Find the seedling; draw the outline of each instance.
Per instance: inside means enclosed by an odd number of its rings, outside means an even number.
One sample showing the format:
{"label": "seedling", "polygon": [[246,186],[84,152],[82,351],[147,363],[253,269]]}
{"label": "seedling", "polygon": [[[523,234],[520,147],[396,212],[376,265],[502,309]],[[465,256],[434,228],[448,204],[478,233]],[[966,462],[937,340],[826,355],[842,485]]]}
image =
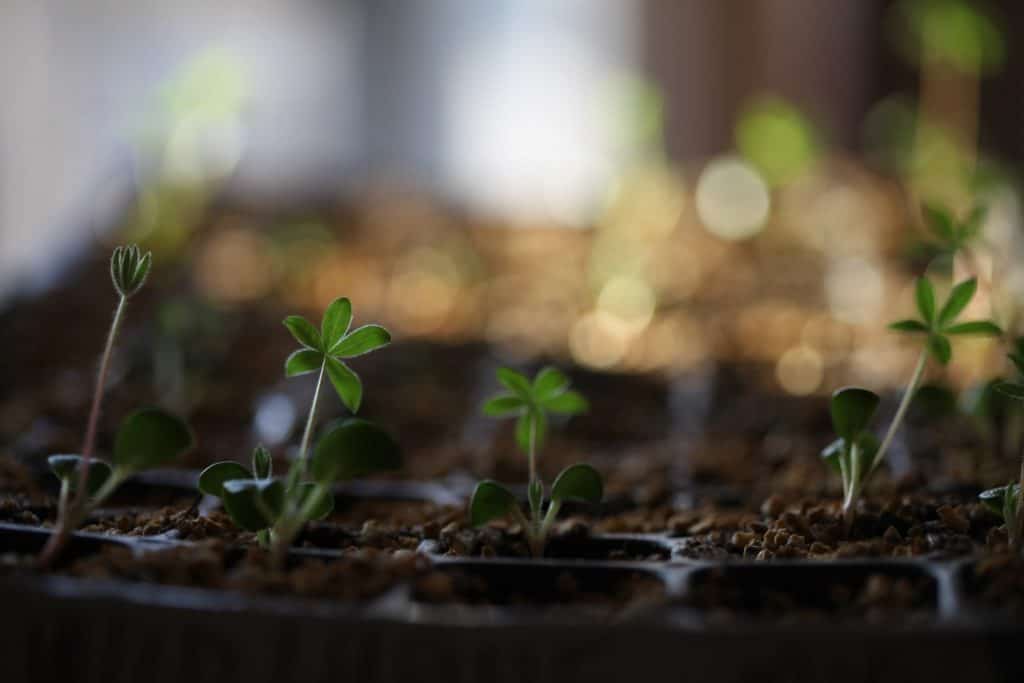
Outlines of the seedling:
{"label": "seedling", "polygon": [[113,348],[128,302],[144,285],[151,266],[151,253],[142,254],[136,245],[114,248],[110,266],[112,283],[119,297],[101,358],[81,454],[53,455],[48,458],[49,467],[61,481],[56,526],[40,556],[40,564],[47,567],[57,558],[72,531],[79,526],[92,510],[108,498],[124,480],[140,470],[165,464],[190,448],[193,442],[189,428],[179,419],[155,408],[136,412],[123,421],[116,436],[112,465],[93,458],[98,421]]}
{"label": "seedling", "polygon": [[317,444],[311,460],[308,452],[321,388],[325,373],[342,402],[352,413],[358,412],[362,397],[361,380],[343,361],[387,345],[391,338],[387,330],[380,325],[367,325],[351,331],[352,307],[348,299],[339,297],[327,307],[319,330],[301,316],[289,316],[283,323],[302,346],[288,357],[285,363],[285,375],[289,377],[319,372],[298,455],[284,481],[273,478],[271,454],[259,447],[253,453],[251,471],[235,461],[222,461],[209,466],[200,474],[199,487],[202,492],[220,498],[227,512],[239,527],[256,533],[261,544],[272,549],[274,561],[279,566],[298,532],[306,522],[327,517],[335,504],[330,488],[334,483],[382,470],[397,469],[401,462],[398,446],[391,436],[379,427],[365,420],[353,418],[333,423]]}
{"label": "seedling", "polygon": [[869,477],[884,459],[888,449],[903,420],[908,407],[919,385],[930,355],[945,366],[951,360],[952,350],[948,336],[953,335],[999,336],[1003,332],[991,321],[956,322],[957,318],[971,300],[976,290],[976,280],[972,278],[954,286],[942,308],[937,311],[934,288],[926,277],[920,277],[916,284],[916,301],[920,319],[902,320],[889,325],[895,331],[924,335],[923,347],[893,419],[879,445],[866,429],[878,406],[878,396],[868,390],[854,387],[837,390],[831,400],[832,421],[839,438],[823,450],[821,456],[841,475],[844,495],[843,504],[844,514],[850,522],[857,499]]}
{"label": "seedling", "polygon": [[938,242],[929,245],[934,252],[947,260],[951,264],[956,253],[967,250],[980,234],[987,214],[987,208],[980,206],[973,208],[962,220],[958,220],[945,208],[930,204],[926,204],[921,207],[926,223]]}
{"label": "seedling", "polygon": [[[980,500],[1003,517],[1011,549],[1018,554],[1024,546],[1024,457],[1022,457],[1021,467],[1018,484],[1011,483],[1004,486],[988,490],[980,494]],[[1024,401],[1024,384],[1016,382],[1000,382],[995,386],[998,391],[1013,399]],[[1017,351],[1008,355],[1022,376],[1024,374],[1024,352],[1018,343]]]}
{"label": "seedling", "polygon": [[529,471],[528,493],[529,520],[524,515],[514,494],[498,482],[486,480],[477,484],[470,502],[470,522],[477,527],[499,517],[510,516],[524,529],[532,555],[542,556],[548,533],[564,501],[599,503],[603,495],[603,483],[599,473],[587,464],[574,464],[564,469],[555,479],[546,511],[542,515],[544,484],[537,474],[536,451],[543,443],[548,427],[548,414],[575,415],[586,411],[589,405],[582,395],[569,389],[569,379],[557,369],[548,367],[540,371],[532,382],[525,376],[505,367],[497,371],[497,379],[508,391],[486,401],[481,410],[489,417],[516,417],[515,436],[518,445],[527,455]]}

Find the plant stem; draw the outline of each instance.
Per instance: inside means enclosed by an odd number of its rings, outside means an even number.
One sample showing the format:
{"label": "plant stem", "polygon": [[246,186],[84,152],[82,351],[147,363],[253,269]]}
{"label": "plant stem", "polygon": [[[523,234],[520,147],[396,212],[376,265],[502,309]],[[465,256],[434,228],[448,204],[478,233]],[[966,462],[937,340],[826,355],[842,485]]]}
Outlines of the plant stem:
{"label": "plant stem", "polygon": [[302,469],[300,474],[305,475],[307,467],[309,441],[310,441],[317,408],[318,400],[327,361],[326,356],[321,366],[305,428],[300,447],[299,456],[299,462]]}
{"label": "plant stem", "polygon": [[865,482],[882,461],[902,422],[925,369],[929,351],[925,348],[921,352],[916,365],[891,423],[871,464],[861,477],[851,477],[850,493],[844,503],[843,509],[844,515],[849,518]]}
{"label": "plant stem", "polygon": [[[125,470],[115,467],[108,478],[92,498],[86,498],[84,502],[80,504],[73,502],[63,508],[56,525],[41,553],[37,563],[40,568],[49,568],[57,558],[70,536],[73,530],[79,526],[93,509],[105,501],[129,474]],[[67,482],[62,483],[61,498],[67,500],[65,489]]]}
{"label": "plant stem", "polygon": [[114,343],[122,322],[128,298],[122,295],[118,301],[101,358],[89,414],[78,470],[78,486],[74,497],[69,501],[69,491],[65,491],[66,484],[62,484],[61,497],[59,502],[57,523],[39,558],[39,565],[44,568],[50,566],[59,554],[71,533],[92,507],[87,504],[87,488],[89,468],[94,447],[101,405],[107,379]]}

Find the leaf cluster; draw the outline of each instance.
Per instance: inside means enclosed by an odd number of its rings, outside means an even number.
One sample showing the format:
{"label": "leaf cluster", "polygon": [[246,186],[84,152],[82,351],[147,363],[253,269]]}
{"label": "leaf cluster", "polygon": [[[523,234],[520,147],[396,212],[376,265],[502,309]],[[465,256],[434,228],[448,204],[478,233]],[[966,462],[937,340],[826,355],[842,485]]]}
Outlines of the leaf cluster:
{"label": "leaf cluster", "polygon": [[987,320],[963,322],[957,323],[956,320],[972,299],[977,289],[977,282],[975,278],[971,278],[954,286],[941,308],[937,308],[935,292],[931,281],[926,277],[921,277],[916,281],[915,292],[916,303],[920,319],[912,319],[900,320],[889,325],[890,329],[900,332],[926,335],[925,342],[931,356],[944,365],[951,361],[952,350],[948,336],[966,335],[1000,336],[1003,332],[994,322]]}
{"label": "leaf cluster", "polygon": [[151,252],[142,253],[137,245],[117,246],[113,251],[110,264],[111,276],[114,287],[122,297],[129,298],[138,292],[144,284],[151,268],[152,258]]}
{"label": "leaf cluster", "polygon": [[590,405],[580,393],[569,389],[569,379],[560,371],[552,367],[546,367],[539,372],[532,382],[524,375],[509,368],[500,368],[497,372],[498,381],[508,390],[487,400],[482,407],[482,412],[489,417],[516,417],[516,442],[523,451],[530,451],[541,447],[546,437],[548,426],[548,414],[575,415],[586,412]]}
{"label": "leaf cluster", "polygon": [[319,330],[302,316],[293,315],[286,318],[283,323],[302,347],[289,355],[285,363],[285,373],[288,378],[319,371],[325,372],[344,405],[353,413],[357,413],[361,404],[363,391],[360,377],[343,361],[366,354],[390,343],[391,335],[383,326],[371,324],[350,330],[353,315],[351,302],[346,298],[337,298],[326,308]]}
{"label": "leaf cluster", "polygon": [[239,527],[249,531],[260,531],[274,527],[290,510],[298,524],[327,517],[334,508],[334,497],[324,490],[332,484],[374,472],[398,469],[401,464],[401,455],[398,445],[390,434],[377,425],[359,418],[350,418],[333,423],[315,446],[311,469],[313,481],[298,481],[298,463],[285,480],[273,478],[271,455],[260,446],[253,451],[251,470],[236,461],[220,461],[209,466],[200,474],[198,485],[199,491],[220,499],[228,513]]}
{"label": "leaf cluster", "polygon": [[946,209],[937,205],[925,203],[922,207],[922,211],[926,224],[938,242],[933,246],[937,252],[950,256],[967,246],[979,236],[983,227],[988,210],[982,206],[976,206],[962,220],[958,220]]}

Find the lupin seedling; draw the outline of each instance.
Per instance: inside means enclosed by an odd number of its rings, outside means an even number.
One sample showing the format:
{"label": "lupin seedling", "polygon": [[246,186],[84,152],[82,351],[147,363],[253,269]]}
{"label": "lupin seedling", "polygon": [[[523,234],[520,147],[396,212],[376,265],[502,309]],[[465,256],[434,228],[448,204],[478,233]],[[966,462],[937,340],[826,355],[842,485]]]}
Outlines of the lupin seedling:
{"label": "lupin seedling", "polygon": [[148,277],[152,260],[151,252],[143,254],[136,245],[115,248],[110,263],[111,280],[119,298],[101,358],[81,454],[51,455],[47,463],[60,481],[56,526],[40,556],[41,566],[49,566],[56,560],[71,534],[95,508],[106,500],[124,480],[140,470],[165,465],[192,447],[193,437],[186,424],[178,418],[159,409],[145,409],[132,414],[122,422],[116,436],[111,464],[93,458],[99,417],[113,349],[129,299],[139,292]]}
{"label": "lupin seedling", "polygon": [[920,319],[901,320],[891,324],[890,329],[899,332],[922,335],[923,347],[895,415],[879,445],[867,428],[879,402],[878,396],[866,389],[851,387],[835,391],[831,401],[832,422],[839,438],[824,449],[821,454],[824,460],[841,475],[843,489],[843,511],[848,521],[852,519],[854,507],[869,477],[883,461],[921,381],[929,356],[946,366],[953,356],[949,336],[969,335],[1000,336],[1002,330],[992,321],[955,322],[974,296],[977,285],[976,280],[972,278],[955,285],[941,308],[937,310],[934,288],[928,277],[921,277],[916,281],[915,296]]}
{"label": "lupin seedling", "polygon": [[202,492],[220,498],[227,512],[239,527],[256,533],[261,544],[271,548],[274,563],[280,566],[288,549],[305,523],[328,516],[335,505],[331,488],[334,483],[379,471],[396,469],[402,464],[398,445],[386,431],[366,420],[351,418],[332,423],[318,442],[310,458],[309,450],[323,378],[326,374],[344,405],[354,414],[358,411],[362,398],[362,382],[344,361],[390,344],[390,333],[381,325],[367,325],[350,331],[353,307],[347,298],[338,298],[327,307],[319,329],[300,316],[289,316],[283,323],[302,346],[288,357],[285,363],[286,377],[319,373],[297,457],[284,480],[274,478],[270,453],[259,447],[253,453],[251,471],[235,461],[222,461],[209,466],[200,474],[199,487]]}
{"label": "lupin seedling", "polygon": [[506,367],[497,370],[497,378],[507,391],[486,401],[481,411],[489,417],[516,417],[515,436],[518,445],[527,455],[529,473],[528,494],[529,519],[524,515],[514,494],[498,482],[487,480],[478,483],[471,498],[469,510],[471,524],[480,526],[494,519],[510,516],[524,529],[532,556],[542,556],[549,531],[565,501],[577,501],[595,504],[602,500],[603,484],[600,474],[592,467],[581,463],[568,466],[557,476],[551,488],[547,510],[543,510],[545,487],[537,472],[536,458],[547,432],[549,414],[574,415],[586,412],[589,403],[578,392],[569,390],[569,379],[557,369],[548,367],[540,371],[532,382],[525,376]]}
{"label": "lupin seedling", "polygon": [[[985,491],[978,497],[989,507],[1003,518],[1011,550],[1019,554],[1024,548],[1024,456],[1022,456],[1021,467],[1018,482]],[[1024,384],[1017,382],[1000,382],[995,386],[998,391],[1013,399],[1024,401]],[[1018,350],[1008,356],[1016,367],[1020,375],[1024,376],[1024,351],[1018,344]]]}
{"label": "lupin seedling", "polygon": [[957,220],[951,212],[941,206],[926,203],[921,208],[927,226],[938,242],[928,245],[934,253],[944,258],[950,267],[956,254],[967,250],[981,235],[988,209],[982,206],[975,206],[962,220]]}

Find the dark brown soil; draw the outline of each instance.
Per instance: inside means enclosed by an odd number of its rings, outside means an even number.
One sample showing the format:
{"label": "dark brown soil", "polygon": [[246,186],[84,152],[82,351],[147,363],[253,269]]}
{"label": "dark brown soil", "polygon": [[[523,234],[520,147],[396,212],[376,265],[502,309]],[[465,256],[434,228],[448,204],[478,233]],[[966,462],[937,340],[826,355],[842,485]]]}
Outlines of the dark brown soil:
{"label": "dark brown soil", "polygon": [[1024,618],[1024,559],[1006,554],[997,554],[978,561],[966,574],[965,587],[969,595],[976,605],[987,610],[994,610],[1017,619]]}

